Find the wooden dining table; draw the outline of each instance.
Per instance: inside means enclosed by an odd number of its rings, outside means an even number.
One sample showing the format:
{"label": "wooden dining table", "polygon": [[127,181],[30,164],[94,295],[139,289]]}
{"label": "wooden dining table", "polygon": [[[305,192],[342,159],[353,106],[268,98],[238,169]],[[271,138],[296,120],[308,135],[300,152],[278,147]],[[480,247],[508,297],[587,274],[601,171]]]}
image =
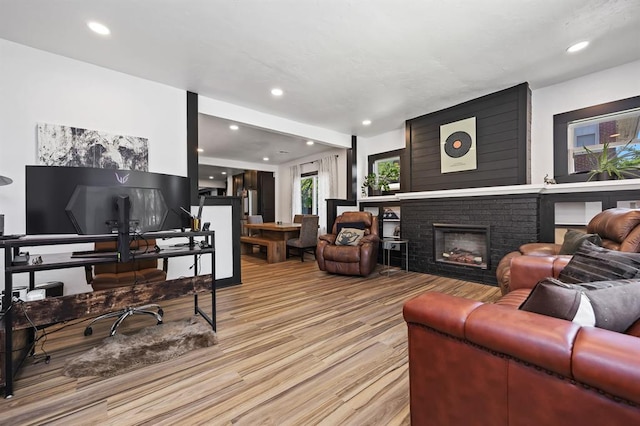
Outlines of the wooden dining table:
{"label": "wooden dining table", "polygon": [[[286,260],[286,244],[287,240],[298,237],[300,232],[301,223],[286,223],[270,222],[264,223],[244,224],[245,229],[258,231],[260,235],[252,237],[241,236],[241,242],[245,247],[251,244],[264,245],[267,249],[267,259],[269,263],[274,263],[281,262]],[[247,249],[243,249],[244,254]]]}

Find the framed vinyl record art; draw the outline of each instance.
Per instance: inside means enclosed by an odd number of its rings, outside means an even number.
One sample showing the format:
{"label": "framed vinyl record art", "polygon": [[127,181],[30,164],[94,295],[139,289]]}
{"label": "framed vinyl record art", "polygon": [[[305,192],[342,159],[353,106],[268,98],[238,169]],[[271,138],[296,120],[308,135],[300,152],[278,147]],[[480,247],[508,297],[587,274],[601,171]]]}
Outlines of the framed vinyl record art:
{"label": "framed vinyl record art", "polygon": [[446,173],[469,170],[474,170],[477,168],[476,145],[475,141],[476,137],[476,117],[466,119],[440,126],[440,133],[441,143],[440,147],[441,159],[441,173]]}

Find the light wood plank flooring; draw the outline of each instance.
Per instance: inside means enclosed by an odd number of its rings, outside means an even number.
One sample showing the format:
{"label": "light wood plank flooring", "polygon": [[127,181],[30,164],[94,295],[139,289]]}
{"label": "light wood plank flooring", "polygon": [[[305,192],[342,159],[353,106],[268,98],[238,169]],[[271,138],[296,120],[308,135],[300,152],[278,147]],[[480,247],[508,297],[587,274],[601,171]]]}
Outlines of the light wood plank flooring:
{"label": "light wood plank flooring", "polygon": [[[398,272],[388,277],[375,272],[368,278],[336,276],[321,272],[310,257],[303,264],[297,259],[270,265],[257,256],[249,255],[242,258],[243,285],[218,290],[218,345],[194,351],[173,360],[139,369],[113,378],[67,378],[61,372],[66,360],[95,346],[106,336],[110,321],[95,326],[93,337],[82,336],[85,323],[69,326],[48,336],[44,348],[52,357],[49,364],[30,361],[19,373],[13,399],[0,399],[0,424],[102,424],[125,425],[131,424],[294,425],[324,424],[329,425],[409,425],[407,349],[406,328],[401,312],[403,302],[423,292],[438,291],[483,301],[493,301],[499,297],[499,288],[422,274]],[[189,297],[164,303],[165,321],[188,318],[193,312],[193,300]],[[150,317],[129,318],[122,331],[126,333],[155,323]],[[210,307],[210,298],[200,296],[201,305]]]}

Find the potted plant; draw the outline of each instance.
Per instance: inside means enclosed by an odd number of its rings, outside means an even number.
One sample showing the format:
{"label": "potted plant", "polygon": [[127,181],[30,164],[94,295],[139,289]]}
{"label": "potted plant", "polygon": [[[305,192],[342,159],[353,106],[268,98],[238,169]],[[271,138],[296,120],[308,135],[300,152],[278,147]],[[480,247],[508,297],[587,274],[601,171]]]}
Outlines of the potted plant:
{"label": "potted plant", "polygon": [[631,145],[630,141],[620,148],[616,146],[611,147],[609,143],[604,143],[600,152],[595,152],[587,147],[584,147],[592,162],[593,168],[589,173],[588,182],[595,178],[599,180],[618,179],[623,179],[628,176],[633,177],[640,177],[640,151]]}
{"label": "potted plant", "polygon": [[368,196],[368,189],[372,190],[371,191],[371,195],[379,195],[379,181],[377,175],[374,173],[369,173],[365,178],[363,182],[361,187],[363,196]]}

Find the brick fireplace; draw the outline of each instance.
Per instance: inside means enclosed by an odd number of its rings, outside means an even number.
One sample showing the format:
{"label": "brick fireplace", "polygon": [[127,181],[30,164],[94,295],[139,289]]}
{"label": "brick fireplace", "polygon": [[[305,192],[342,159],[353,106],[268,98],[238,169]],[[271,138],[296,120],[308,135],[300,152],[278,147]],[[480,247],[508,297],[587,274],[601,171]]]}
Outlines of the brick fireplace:
{"label": "brick fireplace", "polygon": [[[421,199],[401,199],[402,223],[402,237],[409,239],[409,270],[494,285],[497,283],[495,269],[502,257],[526,242],[538,241],[539,235],[538,219],[539,209],[539,194],[514,194],[512,195],[497,195],[458,197],[433,197]],[[478,228],[473,232],[486,230],[487,252],[480,264],[466,264],[462,262],[443,261],[442,254],[452,247],[436,247],[436,232],[433,224],[455,224],[459,226],[458,230]],[[482,256],[472,256],[472,263],[474,258]]]}
{"label": "brick fireplace", "polygon": [[433,253],[435,262],[447,263],[448,264],[486,269],[490,267],[490,228],[486,226],[433,223],[434,249]]}

